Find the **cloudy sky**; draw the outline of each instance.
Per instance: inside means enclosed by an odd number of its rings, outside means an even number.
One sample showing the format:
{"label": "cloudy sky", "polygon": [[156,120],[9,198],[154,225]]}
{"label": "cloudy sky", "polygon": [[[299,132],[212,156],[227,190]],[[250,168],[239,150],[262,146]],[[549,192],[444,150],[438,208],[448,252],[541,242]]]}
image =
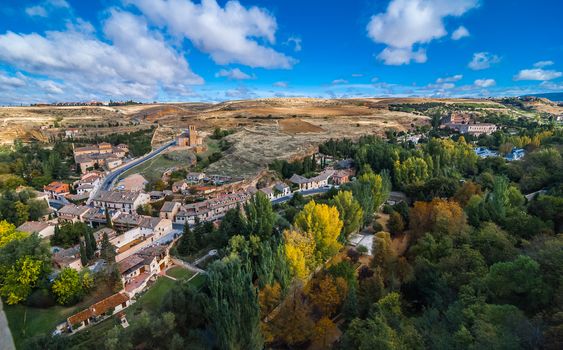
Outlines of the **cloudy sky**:
{"label": "cloudy sky", "polygon": [[237,1],[192,0],[45,0],[37,1],[3,0],[0,10],[0,104],[11,104],[64,101],[112,100],[165,101],[216,101],[276,96],[348,97],[364,96],[494,96],[563,91],[563,2],[559,0],[244,0]]}

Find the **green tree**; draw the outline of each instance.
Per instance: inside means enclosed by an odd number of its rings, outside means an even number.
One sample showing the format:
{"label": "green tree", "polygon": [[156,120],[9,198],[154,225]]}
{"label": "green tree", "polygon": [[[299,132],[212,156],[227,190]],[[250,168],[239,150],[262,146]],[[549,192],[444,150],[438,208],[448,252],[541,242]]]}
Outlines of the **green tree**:
{"label": "green tree", "polygon": [[15,210],[17,219],[16,224],[18,226],[29,220],[29,210],[30,210],[29,206],[19,201],[18,200],[15,204]]}
{"label": "green tree", "polygon": [[115,259],[116,253],[115,248],[111,243],[107,232],[104,232],[102,237],[100,253],[100,257],[110,264],[115,263]]}
{"label": "green tree", "polygon": [[402,215],[395,211],[393,211],[389,217],[388,226],[390,233],[394,236],[396,236],[403,233],[405,227]]}
{"label": "green tree", "polygon": [[517,255],[517,251],[514,246],[515,242],[513,238],[495,224],[490,222],[488,222],[483,224],[481,228],[475,230],[471,236],[471,240],[473,247],[477,249],[483,256],[488,265],[491,265],[495,263],[513,259]]}
{"label": "green tree", "polygon": [[391,293],[381,299],[374,305],[374,309],[371,315],[365,320],[357,319],[353,320],[343,337],[342,343],[344,348],[355,349],[422,349],[424,348],[421,336],[408,318],[404,316],[401,310],[400,297],[398,293]]}
{"label": "green tree", "polygon": [[351,191],[340,191],[333,199],[335,205],[340,215],[343,224],[341,241],[345,241],[351,233],[357,232],[361,226],[363,218],[363,210],[359,203],[354,198]]}
{"label": "green tree", "polygon": [[87,265],[89,260],[88,261],[87,253],[86,251],[84,242],[81,241],[79,245],[80,257],[82,265],[85,266]]}
{"label": "green tree", "polygon": [[73,304],[79,301],[93,284],[93,280],[88,272],[80,273],[74,269],[70,268],[64,268],[54,281],[52,287],[52,291],[56,298],[58,303],[62,305],[68,305]]}
{"label": "green tree", "polygon": [[218,244],[222,247],[226,245],[232,236],[241,234],[246,235],[247,231],[247,226],[246,221],[239,207],[232,209],[228,210],[223,218],[219,227],[218,234],[219,241]]}
{"label": "green tree", "polygon": [[187,256],[198,251],[199,249],[194,233],[191,230],[187,221],[184,226],[182,236],[179,240],[177,247],[178,253],[183,256]]}
{"label": "green tree", "polygon": [[263,340],[260,330],[260,312],[256,288],[252,285],[252,275],[247,266],[243,265],[238,257],[222,259],[213,263],[209,269],[209,283],[210,297],[208,309],[212,328],[217,338],[219,347],[223,349],[263,349]]}
{"label": "green tree", "polygon": [[245,205],[245,209],[247,221],[247,225],[246,229],[247,233],[259,236],[262,240],[266,240],[271,237],[276,219],[276,215],[272,208],[271,202],[265,194],[260,191]]}
{"label": "green tree", "polygon": [[492,265],[489,272],[485,278],[485,282],[491,293],[493,300],[502,303],[508,303],[516,305],[525,310],[535,310],[544,305],[549,299],[548,288],[543,281],[540,271],[540,265],[528,256],[519,255],[515,260],[506,262],[500,262]]}

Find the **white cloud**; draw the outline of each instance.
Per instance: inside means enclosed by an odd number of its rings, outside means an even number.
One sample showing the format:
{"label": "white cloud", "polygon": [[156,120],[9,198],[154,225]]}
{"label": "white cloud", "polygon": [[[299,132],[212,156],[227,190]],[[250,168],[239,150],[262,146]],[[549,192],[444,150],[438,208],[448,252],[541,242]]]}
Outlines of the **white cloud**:
{"label": "white cloud", "polygon": [[181,84],[199,84],[203,82],[202,78],[192,72],[184,56],[165,43],[159,34],[149,30],[147,25],[143,19],[130,13],[112,10],[109,17],[103,24],[103,33],[106,40],[102,41],[88,31],[81,31],[89,26],[79,23],[65,31],[48,31],[43,35],[35,33],[21,34],[10,32],[0,35],[0,61],[26,72],[44,75],[52,79],[63,82],[64,88],[58,87],[66,93],[72,92],[73,96],[94,94],[98,96],[120,97],[146,99],[153,98],[157,94],[159,89]]}
{"label": "white cloud", "polygon": [[242,80],[255,79],[256,77],[252,75],[252,76],[246,73],[245,73],[238,68],[236,68],[229,70],[225,69],[221,69],[220,71],[215,74],[215,77],[225,77],[231,80]]}
{"label": "white cloud", "polygon": [[0,74],[0,88],[6,86],[15,88],[18,87],[22,87],[26,85],[26,84],[25,80],[20,77],[15,77],[7,76],[1,73]]}
{"label": "white cloud", "polygon": [[412,48],[401,48],[387,47],[376,57],[383,61],[387,65],[399,65],[408,64],[412,61],[419,63],[423,63],[427,61],[426,51],[424,49],[420,49],[416,51],[413,51]]}
{"label": "white cloud", "polygon": [[546,81],[554,79],[561,77],[563,73],[553,70],[546,70],[539,68],[535,68],[533,69],[525,69],[520,71],[513,79],[517,81],[523,80]]}
{"label": "white cloud", "polygon": [[474,85],[478,87],[485,88],[491,87],[496,85],[496,81],[493,79],[478,79],[474,81]]}
{"label": "white cloud", "polygon": [[47,0],[42,2],[38,5],[27,7],[25,10],[26,14],[31,17],[48,17],[49,13],[50,12],[55,9],[66,9],[71,8],[67,1],[63,0]]}
{"label": "white cloud", "polygon": [[66,0],[47,0],[46,2],[54,7],[65,8],[70,8],[70,6]]}
{"label": "white cloud", "polygon": [[539,85],[542,87],[551,90],[563,90],[563,83],[559,83],[548,81],[544,81]]}
{"label": "white cloud", "polygon": [[452,34],[451,36],[452,40],[459,40],[465,37],[471,36],[468,30],[463,26],[459,26]]}
{"label": "white cloud", "polygon": [[228,90],[225,93],[225,97],[231,98],[234,99],[247,99],[254,98],[258,95],[256,93],[246,87],[242,86],[237,88]]}
{"label": "white cloud", "polygon": [[545,60],[547,61],[539,61],[534,64],[534,67],[538,68],[542,68],[548,66],[550,66],[554,64],[554,62],[550,60]]}
{"label": "white cloud", "polygon": [[38,83],[37,84],[41,89],[50,94],[61,94],[64,92],[61,86],[61,85],[58,84],[50,80],[46,80],[44,81],[40,80],[36,82]]}
{"label": "white cloud", "polygon": [[25,9],[26,14],[31,17],[47,17],[48,14],[46,9],[45,8],[45,7],[38,5],[34,6],[28,7]]}
{"label": "white cloud", "polygon": [[359,77],[363,77],[364,75],[365,74],[358,73],[354,73],[352,74],[351,75],[351,76],[356,78]]}
{"label": "white cloud", "polygon": [[204,0],[199,3],[195,3],[189,0],[176,0],[172,1],[156,0],[126,0],[126,2],[133,4],[153,23],[159,26],[164,27],[174,36],[189,39],[195,47],[204,52],[208,53],[215,62],[222,65],[233,63],[237,63],[253,67],[289,69],[298,61],[264,45],[263,41],[269,44],[275,44],[275,33],[277,29],[276,19],[265,10],[254,6],[246,9],[237,1],[228,1],[223,8],[214,0]]}
{"label": "white cloud", "polygon": [[491,54],[487,52],[478,52],[473,54],[472,61],[468,65],[469,68],[473,70],[483,70],[489,68],[493,64],[500,62],[500,57],[496,55]]}
{"label": "white cloud", "polygon": [[426,52],[422,49],[414,50],[413,45],[418,44],[425,44],[447,35],[443,19],[450,16],[459,16],[478,5],[478,0],[459,0],[455,1],[443,0],[391,0],[385,12],[372,16],[367,28],[369,38],[378,43],[382,43],[388,46],[377,57],[386,64],[395,65],[408,64],[412,61],[422,63],[426,61]]}
{"label": "white cloud", "polygon": [[332,85],[347,84],[349,83],[349,81],[344,79],[336,79],[332,81]]}
{"label": "white cloud", "polygon": [[462,79],[463,77],[463,75],[459,74],[452,76],[449,77],[439,78],[436,80],[436,83],[441,83],[452,82],[456,82]]}
{"label": "white cloud", "polygon": [[292,45],[293,45],[293,50],[296,52],[298,52],[302,50],[302,39],[298,37],[289,37],[285,43],[285,44]]}
{"label": "white cloud", "polygon": [[282,88],[286,88],[288,87],[288,83],[284,81],[278,81],[273,84],[273,86]]}

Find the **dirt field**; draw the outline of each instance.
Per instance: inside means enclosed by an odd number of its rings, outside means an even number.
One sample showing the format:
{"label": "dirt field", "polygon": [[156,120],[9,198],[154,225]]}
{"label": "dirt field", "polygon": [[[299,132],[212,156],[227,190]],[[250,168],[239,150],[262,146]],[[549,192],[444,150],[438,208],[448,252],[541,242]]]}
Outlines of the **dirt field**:
{"label": "dirt field", "polygon": [[279,121],[279,126],[281,131],[289,134],[310,133],[314,133],[323,132],[324,129],[304,121],[300,119],[285,119]]}
{"label": "dirt field", "polygon": [[[46,142],[50,137],[63,134],[67,128],[78,127],[82,134],[89,135],[127,132],[158,125],[153,140],[153,146],[169,140],[179,134],[190,124],[194,124],[203,135],[208,135],[217,127],[236,130],[226,138],[233,145],[221,160],[211,165],[209,171],[231,175],[251,175],[257,173],[275,159],[294,159],[314,152],[318,144],[331,138],[356,138],[368,134],[383,135],[387,129],[404,131],[416,126],[430,123],[427,116],[389,110],[389,104],[433,102],[454,103],[467,102],[491,105],[497,104],[500,111],[506,107],[489,100],[399,98],[379,99],[353,99],[274,98],[243,101],[232,101],[215,104],[205,103],[154,104],[111,107],[10,107],[0,108],[0,143],[11,143],[17,138],[28,140],[34,139]],[[550,111],[559,110],[563,113],[563,108],[551,104],[547,107]]]}

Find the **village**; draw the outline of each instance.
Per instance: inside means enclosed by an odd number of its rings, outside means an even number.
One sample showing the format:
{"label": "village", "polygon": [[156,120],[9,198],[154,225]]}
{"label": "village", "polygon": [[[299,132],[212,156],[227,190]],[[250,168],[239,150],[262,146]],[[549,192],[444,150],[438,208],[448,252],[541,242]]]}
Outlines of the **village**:
{"label": "village", "polygon": [[[252,173],[223,172],[212,162],[230,158],[240,129],[200,128],[191,123],[177,129],[173,138],[144,138],[151,145],[142,152],[131,152],[135,145],[131,138],[104,138],[94,143],[78,129],[70,128],[59,135],[66,149],[66,174],[33,189],[23,186],[16,188],[15,193],[25,193],[48,208],[39,215],[16,224],[14,229],[32,240],[36,235],[48,249],[46,281],[55,322],[38,314],[39,309],[25,305],[8,305],[11,320],[24,320],[24,331],[33,327],[25,314],[29,311],[41,325],[40,331],[84,346],[111,329],[125,336],[141,325],[140,318],[157,313],[170,302],[170,293],[181,286],[189,286],[199,293],[207,293],[212,273],[233,256],[243,257],[259,248],[267,255],[269,243],[285,252],[284,260],[295,264],[290,272],[294,279],[313,285],[342,259],[352,266],[359,279],[371,267],[386,233],[392,250],[398,256],[405,253],[412,239],[405,227],[416,230],[408,218],[421,200],[442,201],[472,184],[470,179],[477,166],[519,165],[549,133],[521,137],[518,128],[484,121],[476,114],[451,108],[438,120],[428,125],[413,124],[404,131],[386,130],[385,137],[370,135],[356,139],[328,139],[302,151],[298,156],[276,159]],[[344,226],[333,239],[335,248],[311,265],[303,266],[291,252],[293,239],[312,239],[313,235],[290,239],[307,220],[316,220],[315,215],[324,220],[342,220]],[[277,322],[279,309],[288,307],[279,297],[275,303],[260,305],[263,325]],[[524,195],[530,201],[547,190],[534,188]],[[260,225],[270,226],[270,235],[261,243]],[[75,289],[65,298],[65,284],[77,278]],[[48,303],[40,298],[44,287],[36,289],[28,299]],[[311,208],[319,211],[304,219],[304,213]],[[260,291],[261,298],[271,288],[267,286]],[[258,212],[272,222],[262,222]],[[332,322],[341,327],[339,315]],[[320,214],[324,209],[333,211],[330,215]],[[452,173],[439,169],[450,166]],[[455,174],[452,179],[443,174]],[[322,232],[332,232],[328,226]]]}
{"label": "village", "polygon": [[[184,179],[171,182],[168,189],[145,191],[148,180],[136,173],[117,179],[110,190],[103,189],[109,174],[133,161],[129,156],[127,145],[100,143],[81,147],[73,147],[74,159],[81,172],[80,180],[71,183],[53,182],[45,186],[42,193],[37,197],[48,202],[51,211],[44,221],[28,221],[18,227],[19,232],[36,232],[44,240],[52,239],[61,226],[82,223],[92,229],[95,247],[90,259],[83,259],[82,242],[65,248],[52,246],[52,263],[57,272],[69,267],[79,272],[85,269],[95,272],[105,269],[111,262],[116,264],[122,289],[85,309],[68,317],[66,322],[57,326],[55,334],[74,333],[117,314],[121,324],[125,327],[128,323],[123,310],[127,308],[159,278],[170,278],[165,271],[179,267],[191,270],[193,279],[206,272],[200,267],[171,255],[171,249],[181,236],[185,226],[194,226],[203,222],[213,223],[216,227],[229,210],[243,207],[259,190],[274,204],[288,202],[296,193],[307,196],[320,195],[354,180],[357,168],[352,159],[337,159],[317,152],[312,158],[318,171],[310,176],[292,174],[289,178],[274,180],[257,187],[257,179],[234,178],[225,175],[188,171]],[[467,115],[453,113],[442,120],[441,129],[477,136],[482,134],[489,135],[497,130],[496,125],[476,123]],[[206,149],[203,139],[194,126],[190,126],[174,139],[172,149],[200,153]],[[366,245],[370,252],[372,236],[358,235],[351,240],[355,246]],[[105,239],[111,245],[113,262],[106,261],[101,257]],[[404,135],[403,142],[417,143],[425,135],[413,133]],[[479,157],[498,156],[498,153],[479,147],[474,150]],[[515,149],[507,156],[506,160],[520,159],[525,151]],[[395,204],[407,199],[403,193],[395,193],[388,202]],[[204,253],[195,261],[204,261],[215,254],[213,250]],[[152,216],[144,210],[148,206],[159,209],[152,211]],[[170,180],[165,172],[162,179]],[[72,136],[76,134],[76,130],[71,130]]]}
{"label": "village", "polygon": [[[84,259],[81,243],[65,248],[52,246],[52,261],[56,272],[69,267],[79,272],[85,269],[96,272],[108,267],[108,262],[101,257],[105,238],[111,244],[114,261],[118,269],[123,289],[112,295],[71,316],[53,331],[58,334],[74,333],[117,314],[123,325],[128,324],[122,311],[134,302],[137,296],[151,286],[157,278],[169,278],[165,271],[178,266],[192,270],[194,279],[205,270],[170,255],[171,248],[181,236],[184,225],[192,226],[202,222],[211,222],[217,226],[224,215],[231,209],[242,208],[259,190],[273,203],[282,203],[291,199],[296,192],[305,195],[318,195],[353,180],[355,173],[352,160],[345,160],[338,162],[330,157],[317,154],[318,164],[335,164],[325,166],[319,173],[310,177],[295,174],[285,181],[279,180],[257,189],[254,181],[217,174],[207,174],[203,172],[188,172],[184,179],[170,184],[170,190],[145,191],[146,180],[140,174],[133,174],[119,180],[110,190],[103,190],[103,184],[108,174],[131,161],[126,145],[99,144],[73,148],[75,161],[81,172],[80,180],[73,183],[53,182],[45,186],[38,198],[49,202],[50,212],[42,221],[28,221],[18,227],[19,231],[37,233],[41,239],[50,240],[62,226],[83,223],[92,229],[95,242],[95,249],[91,259]],[[189,127],[176,138],[174,148],[199,153],[206,148],[194,125]],[[140,214],[146,206],[157,204],[160,209],[154,216]]]}

